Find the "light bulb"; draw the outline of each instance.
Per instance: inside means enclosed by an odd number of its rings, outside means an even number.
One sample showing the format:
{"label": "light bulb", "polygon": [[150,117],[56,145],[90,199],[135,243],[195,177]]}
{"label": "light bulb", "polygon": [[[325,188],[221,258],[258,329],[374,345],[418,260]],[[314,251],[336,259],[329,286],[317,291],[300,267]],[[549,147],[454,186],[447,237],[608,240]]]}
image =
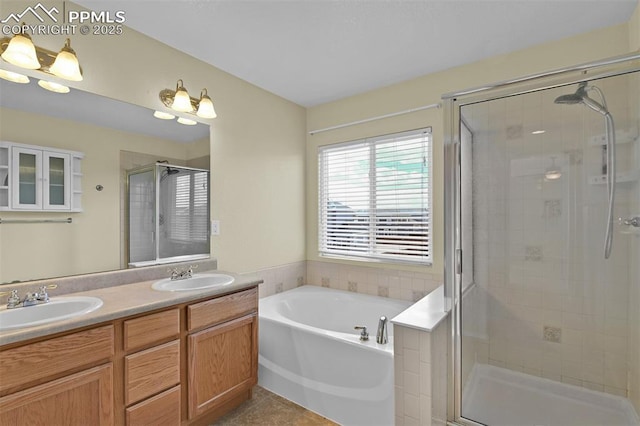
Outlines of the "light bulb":
{"label": "light bulb", "polygon": [[31,69],[39,69],[41,66],[38,60],[35,47],[31,39],[28,34],[16,34],[11,39],[6,49],[1,56],[5,61],[22,68]]}
{"label": "light bulb", "polygon": [[78,60],[74,50],[70,46],[70,39],[66,39],[65,45],[63,47],[56,57],[54,62],[49,69],[51,73],[61,78],[72,81],[79,81],[83,80]]}

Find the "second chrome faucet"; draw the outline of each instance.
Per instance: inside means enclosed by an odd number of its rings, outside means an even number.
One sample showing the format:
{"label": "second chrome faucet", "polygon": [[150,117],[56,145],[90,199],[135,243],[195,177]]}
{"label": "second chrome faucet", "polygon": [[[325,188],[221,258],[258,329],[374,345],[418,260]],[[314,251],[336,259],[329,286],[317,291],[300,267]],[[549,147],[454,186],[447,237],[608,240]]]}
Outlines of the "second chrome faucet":
{"label": "second chrome faucet", "polygon": [[388,327],[387,329],[388,320],[386,316],[382,316],[381,318],[380,316],[376,337],[376,343],[381,344],[387,344],[388,342]]}

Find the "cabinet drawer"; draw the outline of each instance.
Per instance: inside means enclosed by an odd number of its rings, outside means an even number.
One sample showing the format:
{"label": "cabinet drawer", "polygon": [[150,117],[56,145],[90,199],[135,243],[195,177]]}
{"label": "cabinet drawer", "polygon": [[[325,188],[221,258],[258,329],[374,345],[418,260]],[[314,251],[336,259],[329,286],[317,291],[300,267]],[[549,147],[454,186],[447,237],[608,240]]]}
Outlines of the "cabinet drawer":
{"label": "cabinet drawer", "polygon": [[124,324],[124,347],[127,352],[150,346],[150,345],[178,337],[180,320],[178,308],[158,313],[125,321]]}
{"label": "cabinet drawer", "polygon": [[162,391],[180,382],[180,348],[179,341],[177,340],[172,342],[136,353],[125,357],[125,404],[128,405],[139,401],[145,398]]}
{"label": "cabinet drawer", "polygon": [[214,325],[225,321],[243,316],[249,313],[257,311],[258,307],[258,296],[257,287],[247,290],[203,302],[187,306],[188,330],[190,331],[211,325]]}
{"label": "cabinet drawer", "polygon": [[43,382],[49,377],[84,366],[90,366],[112,358],[114,354],[114,329],[112,324],[104,326],[6,350],[0,351],[0,392],[32,382]]}
{"label": "cabinet drawer", "polygon": [[181,419],[180,403],[181,397],[180,386],[177,386],[140,403],[126,409],[126,422],[127,426],[146,426],[150,425],[159,426],[176,426],[180,425]]}

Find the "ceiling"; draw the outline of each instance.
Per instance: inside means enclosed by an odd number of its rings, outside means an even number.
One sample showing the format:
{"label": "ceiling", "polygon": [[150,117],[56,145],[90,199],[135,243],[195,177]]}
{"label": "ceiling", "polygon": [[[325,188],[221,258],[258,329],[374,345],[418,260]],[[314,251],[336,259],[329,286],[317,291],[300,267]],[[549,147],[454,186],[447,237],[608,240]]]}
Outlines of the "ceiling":
{"label": "ceiling", "polygon": [[166,44],[183,51],[212,65],[300,105],[309,107],[389,85],[398,82],[535,45],[626,22],[638,4],[638,0],[318,0],[188,0],[170,1],[76,0],[81,5],[98,10],[125,10],[126,25]]}

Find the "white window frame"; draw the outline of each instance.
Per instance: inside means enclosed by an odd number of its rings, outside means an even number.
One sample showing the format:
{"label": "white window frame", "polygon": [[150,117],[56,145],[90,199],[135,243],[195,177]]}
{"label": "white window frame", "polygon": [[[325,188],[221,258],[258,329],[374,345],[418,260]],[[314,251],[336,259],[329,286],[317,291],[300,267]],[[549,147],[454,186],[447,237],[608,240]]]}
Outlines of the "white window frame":
{"label": "white window frame", "polygon": [[[433,175],[433,141],[430,127],[341,143],[321,146],[318,149],[318,253],[320,257],[338,258],[368,262],[401,263],[417,265],[431,265],[433,261],[433,193],[432,189]],[[423,160],[426,165],[425,177],[420,192],[425,200],[420,204],[424,214],[418,221],[418,227],[425,227],[426,243],[418,246],[424,250],[416,254],[381,253],[381,247],[386,248],[388,243],[380,243],[380,222],[377,215],[376,204],[382,193],[376,186],[375,174],[377,167],[375,147],[396,140],[416,140],[423,137],[424,149]],[[333,188],[326,188],[330,184],[328,157],[333,153],[349,153],[351,149],[355,156],[358,151],[362,157],[362,149],[368,149],[369,157],[368,168],[370,177],[367,183],[360,185],[358,194],[365,198],[367,197],[363,188],[368,187],[368,217],[361,230],[362,234],[369,236],[364,238],[365,243],[345,243],[345,248],[336,248],[336,238],[329,235],[332,222],[331,216],[336,216],[335,209],[330,208],[330,203],[339,203],[338,209],[344,208],[340,200],[330,199],[328,193]],[[349,235],[355,239],[354,235],[357,231],[357,219],[349,224],[356,232]],[[403,245],[404,250],[411,245]],[[400,217],[406,220],[406,215]]]}

